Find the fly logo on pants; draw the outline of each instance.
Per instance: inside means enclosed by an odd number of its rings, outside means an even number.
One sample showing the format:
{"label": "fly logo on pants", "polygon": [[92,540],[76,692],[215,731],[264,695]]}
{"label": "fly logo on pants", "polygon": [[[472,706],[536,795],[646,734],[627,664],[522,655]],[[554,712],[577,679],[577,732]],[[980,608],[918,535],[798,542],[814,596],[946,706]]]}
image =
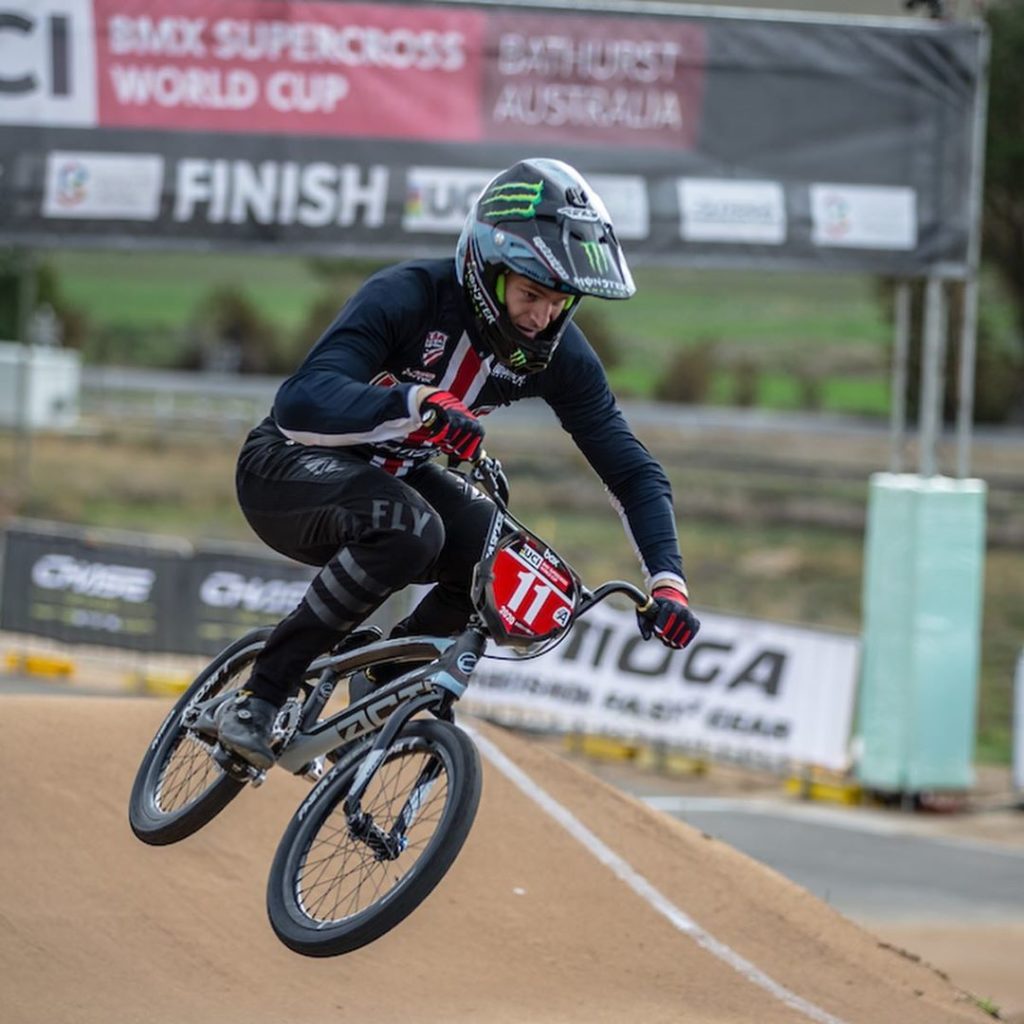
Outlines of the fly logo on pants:
{"label": "fly logo on pants", "polygon": [[380,499],[372,501],[372,524],[375,529],[388,529],[405,532],[411,532],[415,537],[420,537],[431,519],[430,511],[419,512],[407,504]]}

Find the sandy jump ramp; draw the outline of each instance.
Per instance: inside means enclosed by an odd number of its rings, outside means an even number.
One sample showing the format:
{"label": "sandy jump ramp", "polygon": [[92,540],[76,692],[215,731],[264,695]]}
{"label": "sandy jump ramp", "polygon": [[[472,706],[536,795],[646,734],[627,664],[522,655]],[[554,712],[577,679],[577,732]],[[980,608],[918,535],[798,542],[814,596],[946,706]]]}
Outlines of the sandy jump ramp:
{"label": "sandy jump ramp", "polygon": [[131,836],[126,805],[138,760],[169,706],[161,700],[56,697],[7,697],[0,703],[3,731],[0,759],[0,1021],[11,1024],[303,1024],[313,1021],[538,1024],[550,1022],[686,1022],[690,1024],[935,1024],[990,1020],[953,983],[908,955],[886,946],[798,887],[738,852],[621,794],[558,758],[498,729],[471,723],[484,755],[484,793],[475,828],[454,868],[424,905],[384,939],[344,957],[312,961],[290,952],[274,938],[263,909],[266,878],[277,841],[309,784],[275,772],[261,790],[244,793],[201,833],[169,848],[146,847]]}

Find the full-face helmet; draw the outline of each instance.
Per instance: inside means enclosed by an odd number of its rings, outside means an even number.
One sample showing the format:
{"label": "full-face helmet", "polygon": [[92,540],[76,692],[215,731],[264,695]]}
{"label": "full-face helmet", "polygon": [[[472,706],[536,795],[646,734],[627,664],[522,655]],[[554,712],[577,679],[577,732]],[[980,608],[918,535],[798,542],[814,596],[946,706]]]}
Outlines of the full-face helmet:
{"label": "full-face helmet", "polygon": [[[635,286],[605,205],[577,170],[558,160],[534,157],[520,162],[489,181],[469,212],[456,250],[456,270],[473,315],[476,332],[500,363],[520,373],[538,372],[547,366],[583,295],[609,299],[627,299],[635,293]],[[506,275],[510,270],[571,298],[557,318],[533,338],[518,330],[508,315],[504,300]]]}

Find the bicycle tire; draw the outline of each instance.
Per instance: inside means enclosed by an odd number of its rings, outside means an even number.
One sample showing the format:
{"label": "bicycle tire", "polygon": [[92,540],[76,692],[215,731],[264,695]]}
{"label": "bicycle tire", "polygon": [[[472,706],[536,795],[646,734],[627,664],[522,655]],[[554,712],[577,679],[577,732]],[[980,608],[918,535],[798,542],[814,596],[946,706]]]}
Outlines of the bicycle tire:
{"label": "bicycle tire", "polygon": [[[468,836],[478,808],[481,789],[481,771],[478,751],[467,734],[449,722],[426,719],[410,722],[395,739],[363,798],[362,808],[383,813],[383,799],[390,797],[392,806],[414,802],[418,810],[408,834],[415,837],[395,860],[377,858],[369,844],[351,835],[342,808],[362,759],[341,763],[322,780],[292,818],[277,849],[268,880],[267,910],[275,934],[290,950],[310,957],[329,957],[351,952],[381,937],[411,914],[431,893],[450,868]],[[328,885],[365,870],[378,877],[369,883],[363,878],[355,884],[349,904],[354,905],[368,884],[375,888],[369,905],[340,917],[318,916],[331,898]],[[425,771],[440,769],[446,778],[442,806],[436,807],[437,782],[424,797],[421,792]],[[403,872],[386,891],[382,891],[387,877],[401,866]],[[336,912],[344,897],[338,894],[327,914]],[[427,838],[418,838],[433,824],[435,829]],[[406,854],[415,854],[405,866]]]}
{"label": "bicycle tire", "polygon": [[204,668],[175,704],[148,747],[137,772],[129,802],[129,819],[133,834],[148,845],[169,845],[192,835],[214,818],[239,794],[246,784],[230,777],[211,757],[212,745],[183,726],[182,718],[189,705],[242,685],[256,656],[270,634],[270,628],[261,628],[250,632],[229,645]]}

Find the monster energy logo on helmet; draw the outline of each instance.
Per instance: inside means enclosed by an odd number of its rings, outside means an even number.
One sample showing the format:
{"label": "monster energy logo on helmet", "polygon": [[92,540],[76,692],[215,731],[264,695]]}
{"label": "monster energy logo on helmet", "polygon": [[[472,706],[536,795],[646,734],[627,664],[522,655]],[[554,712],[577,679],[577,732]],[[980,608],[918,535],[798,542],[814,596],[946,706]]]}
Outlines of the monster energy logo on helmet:
{"label": "monster energy logo on helmet", "polygon": [[535,182],[514,182],[497,184],[480,200],[479,205],[482,217],[489,219],[501,219],[515,217],[525,219],[533,218],[542,197],[544,181]]}
{"label": "monster energy logo on helmet", "polygon": [[596,241],[585,241],[580,243],[591,269],[600,274],[606,273],[610,269],[611,261],[606,246]]}

